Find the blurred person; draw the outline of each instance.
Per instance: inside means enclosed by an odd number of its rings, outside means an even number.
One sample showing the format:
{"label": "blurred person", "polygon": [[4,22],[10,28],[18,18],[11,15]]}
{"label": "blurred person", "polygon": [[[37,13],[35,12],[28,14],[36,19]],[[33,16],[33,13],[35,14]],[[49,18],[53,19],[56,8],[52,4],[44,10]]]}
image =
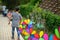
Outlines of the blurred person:
{"label": "blurred person", "polygon": [[19,8],[15,8],[13,12],[8,16],[9,18],[9,23],[7,24],[10,24],[11,17],[12,19],[12,39],[14,39],[14,33],[16,27],[18,38],[18,40],[20,40],[20,34],[19,29],[19,25],[22,19],[22,17],[20,13],[19,12]]}
{"label": "blurred person", "polygon": [[8,10],[9,9],[5,9],[4,14],[4,16],[7,16]]}
{"label": "blurred person", "polygon": [[4,13],[6,9],[6,6],[4,4],[2,7],[2,13],[4,17],[5,15],[5,13]]}
{"label": "blurred person", "polygon": [[7,14],[8,20],[9,18],[9,23],[7,24],[10,24],[10,22],[12,19],[12,9],[9,9],[8,13]]}

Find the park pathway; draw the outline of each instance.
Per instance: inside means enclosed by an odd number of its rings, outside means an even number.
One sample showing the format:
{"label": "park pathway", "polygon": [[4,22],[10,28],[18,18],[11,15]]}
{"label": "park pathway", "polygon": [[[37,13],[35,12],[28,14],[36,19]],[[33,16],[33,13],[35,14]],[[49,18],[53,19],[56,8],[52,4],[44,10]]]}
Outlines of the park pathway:
{"label": "park pathway", "polygon": [[[8,25],[8,18],[6,17],[2,17],[4,16],[0,15],[0,40],[12,40],[11,37],[11,25],[12,24]],[[15,30],[15,36],[14,34],[15,39],[13,40],[17,40],[17,32]],[[24,40],[22,36],[20,34],[20,39],[23,40]]]}

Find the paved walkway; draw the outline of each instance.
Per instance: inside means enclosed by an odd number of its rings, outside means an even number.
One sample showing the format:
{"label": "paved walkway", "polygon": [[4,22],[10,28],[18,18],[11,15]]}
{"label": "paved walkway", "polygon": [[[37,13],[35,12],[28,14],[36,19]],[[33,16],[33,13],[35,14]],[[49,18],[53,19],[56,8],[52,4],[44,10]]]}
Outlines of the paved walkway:
{"label": "paved walkway", "polygon": [[[0,40],[12,40],[11,37],[11,25],[8,25],[8,18],[6,17],[2,17],[4,16],[0,15]],[[15,37],[14,35],[15,39],[13,40],[17,40],[17,32],[15,30]],[[23,40],[24,40],[22,36],[20,34],[20,39]]]}

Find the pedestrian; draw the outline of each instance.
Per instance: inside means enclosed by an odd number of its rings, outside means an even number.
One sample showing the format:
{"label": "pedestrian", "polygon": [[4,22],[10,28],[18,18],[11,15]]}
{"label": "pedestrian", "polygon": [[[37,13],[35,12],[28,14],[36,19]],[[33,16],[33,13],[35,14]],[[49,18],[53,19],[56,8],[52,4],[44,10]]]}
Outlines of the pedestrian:
{"label": "pedestrian", "polygon": [[8,11],[7,7],[4,12],[4,16],[7,16]]}
{"label": "pedestrian", "polygon": [[9,23],[7,24],[10,24],[10,22],[12,19],[12,11],[14,10],[10,9],[9,10],[7,14],[8,20],[9,18]]}
{"label": "pedestrian", "polygon": [[[20,34],[19,29],[19,25],[22,19],[22,17],[20,13],[19,12],[19,8],[15,8],[13,12],[11,14],[13,15],[10,16],[9,20],[11,20],[10,18],[12,18],[12,35],[12,39],[14,39],[14,33],[16,27],[18,38],[18,40],[20,40]],[[9,22],[8,24],[10,24],[10,21]]]}
{"label": "pedestrian", "polygon": [[6,9],[6,6],[4,4],[2,7],[2,13],[4,17],[5,15],[5,13],[4,13]]}

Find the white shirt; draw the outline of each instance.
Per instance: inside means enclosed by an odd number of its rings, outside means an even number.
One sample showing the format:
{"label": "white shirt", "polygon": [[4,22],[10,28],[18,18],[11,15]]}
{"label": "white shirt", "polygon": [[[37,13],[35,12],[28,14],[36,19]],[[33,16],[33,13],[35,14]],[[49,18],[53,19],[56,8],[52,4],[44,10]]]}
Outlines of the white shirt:
{"label": "white shirt", "polygon": [[6,7],[7,6],[2,6],[2,10],[5,11]]}
{"label": "white shirt", "polygon": [[6,10],[3,12],[7,14],[8,13],[8,9],[4,9]]}

